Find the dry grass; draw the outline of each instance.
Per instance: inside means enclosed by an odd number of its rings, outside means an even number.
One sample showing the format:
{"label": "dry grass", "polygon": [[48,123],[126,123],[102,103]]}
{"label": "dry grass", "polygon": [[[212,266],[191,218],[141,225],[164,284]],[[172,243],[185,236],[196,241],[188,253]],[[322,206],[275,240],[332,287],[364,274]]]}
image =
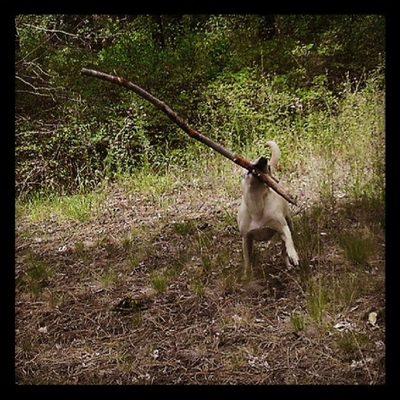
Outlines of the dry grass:
{"label": "dry grass", "polygon": [[[31,220],[24,214],[17,220],[16,255],[16,373],[21,384],[60,383],[83,384],[376,384],[384,382],[384,237],[380,207],[368,202],[361,206],[345,197],[322,203],[317,196],[301,198],[301,211],[295,218],[296,242],[302,262],[298,269],[286,269],[280,255],[281,245],[276,242],[257,246],[258,264],[251,279],[243,282],[241,245],[235,219],[239,196],[239,176],[233,176],[229,192],[221,189],[218,177],[183,186],[178,183],[172,186],[166,178],[157,190],[141,192],[137,187],[110,187],[101,209],[94,218],[76,220],[52,218]],[[318,179],[306,181],[307,194],[318,193]],[[289,188],[294,192],[301,186],[300,177],[291,176]],[[374,252],[369,252],[353,237],[361,237],[374,246]],[[367,322],[371,309],[379,314],[375,326]],[[312,177],[311,169],[304,176]]]}

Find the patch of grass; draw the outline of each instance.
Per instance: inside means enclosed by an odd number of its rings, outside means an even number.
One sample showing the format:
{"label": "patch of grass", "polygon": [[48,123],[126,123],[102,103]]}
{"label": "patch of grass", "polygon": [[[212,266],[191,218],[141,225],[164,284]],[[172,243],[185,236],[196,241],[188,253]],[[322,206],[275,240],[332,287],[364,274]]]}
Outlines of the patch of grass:
{"label": "patch of grass", "polygon": [[84,261],[86,261],[90,258],[90,254],[91,254],[85,246],[84,242],[80,241],[79,241],[75,243],[75,252],[78,257]]}
{"label": "patch of grass", "polygon": [[165,273],[165,274],[170,280],[177,277],[181,272],[184,266],[184,263],[182,259],[178,258],[179,259],[175,260],[175,263],[166,268]]}
{"label": "patch of grass", "polygon": [[85,250],[85,246],[83,242],[81,241],[79,241],[75,243],[75,251],[79,256],[80,254],[80,256],[84,254]]}
{"label": "patch of grass", "polygon": [[205,287],[203,283],[200,279],[194,279],[191,284],[191,288],[192,290],[197,296],[202,297],[204,296],[205,292]]}
{"label": "patch of grass", "polygon": [[122,354],[118,354],[115,358],[115,360],[118,366],[124,373],[128,373],[130,374],[135,371],[136,368],[135,363],[135,359],[133,355],[129,352],[126,352]]}
{"label": "patch of grass", "polygon": [[235,371],[239,370],[242,368],[246,367],[248,363],[246,357],[245,352],[241,350],[240,350],[228,356],[230,357],[226,360],[225,364],[228,370]]}
{"label": "patch of grass", "polygon": [[120,176],[119,180],[122,186],[130,193],[140,193],[148,195],[154,200],[156,200],[174,189],[177,178],[173,174],[169,173],[162,174],[145,167],[131,175]]}
{"label": "patch of grass", "polygon": [[220,270],[220,269],[224,269],[230,262],[232,258],[232,253],[230,248],[223,247],[219,247],[217,251],[218,251],[217,255],[215,259],[215,267]]}
{"label": "patch of grass", "polygon": [[170,281],[170,277],[163,273],[157,272],[153,272],[150,277],[150,281],[152,286],[157,292],[161,293],[165,292],[168,286]]}
{"label": "patch of grass", "polygon": [[310,316],[315,322],[320,323],[322,322],[325,310],[328,303],[328,292],[327,288],[323,279],[319,277],[320,278],[312,278],[309,282],[306,294],[307,304],[307,309]]}
{"label": "patch of grass", "polygon": [[226,208],[223,208],[222,216],[220,218],[221,223],[223,227],[236,227],[237,225],[236,214]]}
{"label": "patch of grass", "polygon": [[344,251],[346,256],[349,261],[356,265],[363,266],[367,264],[370,257],[373,253],[374,249],[374,242],[372,238],[369,233],[363,232],[345,232],[340,235],[339,240],[340,245]]}
{"label": "patch of grass", "polygon": [[130,239],[133,241],[138,240],[142,240],[147,237],[150,232],[152,232],[152,228],[147,225],[143,225],[143,224],[139,226],[132,226],[130,232]]}
{"label": "patch of grass", "polygon": [[294,331],[295,332],[297,333],[304,330],[305,326],[305,319],[303,314],[296,312],[294,314],[293,312],[290,318]]}
{"label": "patch of grass", "polygon": [[196,231],[197,227],[195,222],[191,220],[186,221],[182,222],[177,222],[173,224],[173,230],[178,234],[182,236],[185,236],[193,233]]}
{"label": "patch of grass", "polygon": [[102,273],[99,278],[99,281],[102,287],[106,289],[110,288],[114,285],[115,285],[118,280],[118,276],[116,271],[110,268],[109,268]]}
{"label": "patch of grass", "polygon": [[133,270],[137,268],[143,260],[145,255],[145,253],[140,247],[139,249],[133,250],[130,251],[128,258],[129,267]]}
{"label": "patch of grass", "polygon": [[141,326],[143,321],[142,313],[139,309],[137,312],[135,312],[131,320],[132,326],[135,328],[137,328]]}
{"label": "patch of grass", "polygon": [[63,216],[68,219],[75,220],[82,222],[88,221],[96,211],[102,201],[103,201],[104,197],[102,194],[88,193],[90,194],[77,195],[64,198],[58,202],[58,207],[57,207],[59,214]]}
{"label": "patch of grass", "polygon": [[299,282],[303,290],[307,290],[308,284],[310,280],[312,275],[312,271],[309,263],[306,263],[302,262],[299,267],[298,270],[298,274]]}
{"label": "patch of grass", "polygon": [[99,237],[97,241],[96,242],[96,246],[105,250],[108,256],[116,255],[115,254],[119,252],[118,246],[116,242],[114,239],[106,235],[102,235],[104,236]]}
{"label": "patch of grass", "polygon": [[201,257],[202,269],[204,273],[207,273],[211,271],[213,265],[212,258],[207,254],[202,254]]}
{"label": "patch of grass", "polygon": [[36,343],[33,342],[31,337],[25,337],[19,340],[19,345],[23,351],[29,353],[35,349],[36,347]]}
{"label": "patch of grass", "polygon": [[362,272],[346,272],[337,277],[334,277],[330,280],[329,289],[330,307],[335,309],[336,312],[342,312],[353,305],[356,300],[364,293],[368,291],[369,283]]}
{"label": "patch of grass", "polygon": [[213,257],[213,245],[212,232],[208,230],[197,230],[196,234],[192,236],[193,238],[190,244],[190,253],[199,256],[201,263],[201,272],[202,274],[210,272],[213,268],[215,260],[215,257]]}
{"label": "patch of grass", "polygon": [[127,235],[123,237],[121,241],[121,244],[124,250],[128,250],[131,249],[133,242],[132,236],[131,235]]}
{"label": "patch of grass", "polygon": [[321,206],[317,206],[300,217],[293,220],[294,228],[294,242],[300,259],[303,264],[308,264],[313,258],[321,253],[321,245],[319,228],[322,223],[322,219],[324,211]]}
{"label": "patch of grass", "polygon": [[77,194],[69,196],[47,195],[36,195],[23,202],[17,202],[17,207],[19,211],[19,215],[25,215],[33,222],[39,222],[50,219],[54,216],[62,220],[70,220],[82,222],[85,222],[91,219],[96,213],[105,199],[105,193],[101,192],[90,192],[92,193]]}
{"label": "patch of grass", "polygon": [[49,265],[42,259],[37,255],[33,253],[29,253],[25,261],[27,267],[26,274],[23,280],[24,284],[32,294],[36,296],[40,294],[43,288],[47,285],[50,278],[53,274],[53,272]]}
{"label": "patch of grass", "polygon": [[228,272],[223,274],[222,281],[222,288],[225,294],[226,293],[233,293],[239,284],[239,279],[236,273],[231,271]]}
{"label": "patch of grass", "polygon": [[198,247],[199,251],[207,251],[209,250],[213,240],[212,237],[212,233],[209,231],[198,231],[196,236],[196,240]]}
{"label": "patch of grass", "polygon": [[336,340],[336,344],[345,359],[350,360],[359,356],[359,350],[363,348],[368,345],[369,339],[367,335],[361,333],[353,332],[342,332]]}
{"label": "patch of grass", "polygon": [[186,258],[181,258],[178,254],[178,257],[173,264],[170,265],[162,271],[153,271],[150,276],[150,282],[152,287],[156,292],[160,293],[164,293],[173,279],[179,276],[184,267]]}

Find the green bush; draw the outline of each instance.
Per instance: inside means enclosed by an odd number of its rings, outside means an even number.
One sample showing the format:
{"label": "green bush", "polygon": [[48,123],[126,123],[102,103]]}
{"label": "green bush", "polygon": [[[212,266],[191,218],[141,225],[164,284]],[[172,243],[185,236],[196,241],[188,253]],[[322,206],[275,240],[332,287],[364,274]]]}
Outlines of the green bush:
{"label": "green bush", "polygon": [[[283,16],[227,15],[141,16],[18,15],[16,19],[16,190],[23,195],[46,189],[63,193],[94,187],[106,177],[111,178],[143,168],[159,171],[174,165],[186,166],[203,152],[161,112],[133,93],[111,84],[82,76],[79,71],[83,67],[90,67],[123,76],[136,82],[167,103],[194,126],[232,149],[248,153],[266,151],[266,140],[276,139],[282,148],[283,164],[289,167],[294,160],[286,159],[292,150],[305,150],[305,143],[321,152],[332,152],[338,146],[346,149],[348,159],[357,158],[349,149],[357,138],[363,151],[382,142],[383,109],[384,18],[379,16]],[[363,164],[354,168],[359,177],[359,185],[353,185],[356,193],[364,192]],[[370,167],[380,171],[384,169],[382,156],[370,161]]]}

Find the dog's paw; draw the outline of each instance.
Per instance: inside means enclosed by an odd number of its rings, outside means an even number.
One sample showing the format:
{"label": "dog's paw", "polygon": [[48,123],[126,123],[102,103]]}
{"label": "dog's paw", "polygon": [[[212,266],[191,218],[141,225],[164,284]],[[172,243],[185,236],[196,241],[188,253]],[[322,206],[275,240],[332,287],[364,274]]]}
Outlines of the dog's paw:
{"label": "dog's paw", "polygon": [[290,266],[298,267],[299,265],[299,258],[296,251],[293,249],[292,251],[288,252],[288,254],[287,259],[290,264]]}

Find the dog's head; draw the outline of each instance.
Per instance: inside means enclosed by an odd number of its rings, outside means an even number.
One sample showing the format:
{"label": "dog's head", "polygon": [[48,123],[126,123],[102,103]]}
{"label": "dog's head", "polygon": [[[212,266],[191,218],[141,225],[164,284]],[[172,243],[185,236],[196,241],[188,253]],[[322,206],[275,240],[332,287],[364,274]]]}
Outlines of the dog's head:
{"label": "dog's head", "polygon": [[271,172],[267,157],[261,156],[254,162],[253,163],[253,167],[257,170],[264,173],[271,173]]}

